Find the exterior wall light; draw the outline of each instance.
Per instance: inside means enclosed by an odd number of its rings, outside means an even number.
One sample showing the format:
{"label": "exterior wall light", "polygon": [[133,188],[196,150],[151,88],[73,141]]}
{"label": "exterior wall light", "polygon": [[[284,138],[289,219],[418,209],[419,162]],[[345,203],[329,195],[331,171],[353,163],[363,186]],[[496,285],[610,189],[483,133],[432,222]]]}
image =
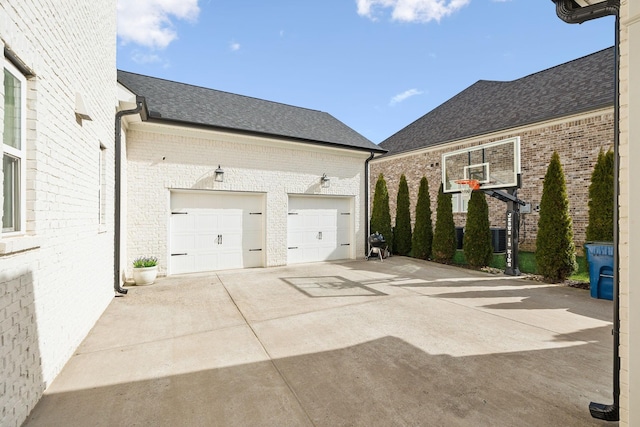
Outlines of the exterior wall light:
{"label": "exterior wall light", "polygon": [[215,176],[214,175],[215,182],[223,182],[224,180],[224,172],[221,168],[219,164],[218,167],[214,172]]}
{"label": "exterior wall light", "polygon": [[330,178],[328,177],[327,176],[324,172],[320,180],[322,189],[323,188],[329,188],[330,186]]}

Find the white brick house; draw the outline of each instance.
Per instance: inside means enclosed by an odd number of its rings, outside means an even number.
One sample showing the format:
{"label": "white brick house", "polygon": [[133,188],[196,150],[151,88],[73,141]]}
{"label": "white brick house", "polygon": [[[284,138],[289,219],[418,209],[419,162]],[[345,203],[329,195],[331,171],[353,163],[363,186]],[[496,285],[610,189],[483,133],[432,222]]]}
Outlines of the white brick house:
{"label": "white brick house", "polygon": [[[0,43],[3,49],[0,114],[2,169],[0,200],[3,224],[0,238],[0,426],[18,426],[22,423],[110,302],[133,258],[140,255],[158,255],[162,273],[194,271],[171,261],[170,243],[185,235],[187,240],[208,229],[183,227],[179,235],[171,222],[172,211],[197,213],[200,221],[213,212],[227,227],[220,234],[226,244],[235,239],[241,252],[225,251],[215,268],[278,265],[322,259],[353,258],[364,253],[366,205],[366,161],[382,150],[328,114],[227,94],[221,110],[234,113],[241,126],[202,119],[201,112],[215,110],[213,104],[199,102],[192,111],[167,97],[156,98],[157,92],[143,90],[141,94],[149,97],[141,116],[125,116],[121,138],[114,138],[115,113],[131,107],[130,92],[117,85],[116,56],[116,0],[82,4],[67,0],[43,5],[37,2],[11,0],[0,3]],[[305,242],[306,224],[292,218],[317,221],[329,229],[314,227],[316,242]],[[226,170],[224,182],[217,182],[212,176],[219,163]],[[297,246],[306,250],[295,258],[288,246],[298,237]],[[119,180],[121,184],[121,215],[116,219]],[[341,215],[332,219],[322,214],[330,209]],[[117,158],[122,158],[122,171],[116,176]],[[245,213],[252,225],[247,226],[238,211]],[[123,151],[116,157],[116,147],[121,139]],[[330,186],[321,185],[321,177],[326,174]],[[286,232],[298,224],[297,235]],[[176,115],[167,105],[181,109]],[[217,209],[201,209],[214,203]]]}
{"label": "white brick house", "polygon": [[637,190],[633,185],[633,170],[640,160],[640,152],[638,145],[640,134],[640,66],[640,5],[637,1],[621,0],[620,5],[620,134],[620,174],[619,219],[620,295],[620,426],[632,426],[640,424],[640,394],[638,390],[640,386],[640,333],[640,290],[637,285],[637,278],[640,273],[640,266],[636,259],[640,253],[640,227],[637,220],[640,210],[640,201]]}
{"label": "white brick house", "polygon": [[[384,151],[326,113],[246,97],[120,71],[118,75],[124,108],[134,105],[125,102],[139,96],[145,97],[148,113],[143,121],[138,115],[126,117],[126,186],[127,259],[129,263],[138,256],[158,257],[160,274],[175,274],[233,268],[278,266],[292,263],[354,258],[365,255],[366,161],[374,154]],[[216,181],[215,172],[219,168],[224,172],[223,181]],[[323,186],[322,176],[329,178]]]}
{"label": "white brick house", "polygon": [[0,44],[4,53],[2,60],[4,84],[0,86],[0,128],[3,134],[0,152],[3,158],[0,192],[3,226],[0,236],[0,426],[19,426],[113,298],[114,269],[113,252],[113,145],[114,113],[116,105],[116,0],[89,2],[62,0],[52,2],[0,1]]}

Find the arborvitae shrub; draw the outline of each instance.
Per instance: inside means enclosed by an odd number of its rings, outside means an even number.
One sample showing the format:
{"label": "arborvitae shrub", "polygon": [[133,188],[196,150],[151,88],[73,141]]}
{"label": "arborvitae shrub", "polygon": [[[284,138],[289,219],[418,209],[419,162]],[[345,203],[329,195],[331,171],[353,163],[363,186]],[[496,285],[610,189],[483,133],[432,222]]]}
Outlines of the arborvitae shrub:
{"label": "arborvitae shrub", "polygon": [[485,194],[480,191],[473,191],[468,204],[467,216],[463,244],[464,255],[467,262],[470,266],[477,267],[483,267],[489,265],[493,257],[492,238],[489,219],[488,205]]}
{"label": "arborvitae shrub", "polygon": [[415,214],[415,223],[412,238],[412,253],[415,258],[427,259],[431,256],[433,237],[433,228],[431,216],[431,204],[428,181],[424,176],[421,180],[418,195]]}
{"label": "arborvitae shrub", "polygon": [[386,241],[389,247],[391,249],[393,241],[389,203],[389,197],[386,182],[384,179],[383,174],[380,174],[376,183],[370,225],[370,233],[381,233]]}
{"label": "arborvitae shrub", "polygon": [[547,281],[554,282],[563,281],[577,269],[575,246],[573,240],[572,220],[569,211],[569,205],[564,174],[558,153],[554,152],[544,179],[542,197],[541,197],[535,257],[538,271]]}
{"label": "arborvitae shrub", "polygon": [[400,179],[397,196],[396,211],[396,223],[394,231],[394,246],[395,252],[399,255],[407,256],[411,252],[412,234],[411,226],[410,203],[409,191],[407,181],[405,176],[403,173]]}
{"label": "arborvitae shrub", "polygon": [[614,154],[610,149],[606,154],[600,149],[597,162],[593,171],[589,188],[589,200],[588,205],[589,209],[588,224],[586,231],[586,241],[604,241],[609,242],[613,241],[614,202]]}
{"label": "arborvitae shrub", "polygon": [[457,246],[455,226],[453,218],[451,194],[443,192],[443,187],[441,183],[437,200],[436,223],[434,233],[432,249],[432,256],[435,261],[446,263],[450,263],[455,255]]}

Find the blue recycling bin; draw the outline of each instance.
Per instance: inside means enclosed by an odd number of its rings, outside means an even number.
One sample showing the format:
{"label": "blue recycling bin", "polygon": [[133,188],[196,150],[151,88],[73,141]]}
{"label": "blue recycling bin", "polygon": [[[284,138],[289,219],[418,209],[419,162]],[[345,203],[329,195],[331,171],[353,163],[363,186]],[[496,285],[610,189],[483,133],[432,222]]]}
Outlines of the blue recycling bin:
{"label": "blue recycling bin", "polygon": [[589,243],[585,244],[586,255],[589,268],[590,284],[590,289],[591,297],[601,299],[613,300],[614,250],[612,243],[601,243]]}

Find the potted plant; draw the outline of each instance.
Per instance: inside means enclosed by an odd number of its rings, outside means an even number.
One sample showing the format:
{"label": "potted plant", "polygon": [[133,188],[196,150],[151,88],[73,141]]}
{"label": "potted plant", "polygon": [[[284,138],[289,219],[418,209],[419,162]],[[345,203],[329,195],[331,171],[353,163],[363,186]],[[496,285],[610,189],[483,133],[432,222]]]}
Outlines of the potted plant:
{"label": "potted plant", "polygon": [[136,285],[148,285],[154,283],[157,276],[157,261],[158,261],[156,257],[137,257],[133,262],[133,277]]}

